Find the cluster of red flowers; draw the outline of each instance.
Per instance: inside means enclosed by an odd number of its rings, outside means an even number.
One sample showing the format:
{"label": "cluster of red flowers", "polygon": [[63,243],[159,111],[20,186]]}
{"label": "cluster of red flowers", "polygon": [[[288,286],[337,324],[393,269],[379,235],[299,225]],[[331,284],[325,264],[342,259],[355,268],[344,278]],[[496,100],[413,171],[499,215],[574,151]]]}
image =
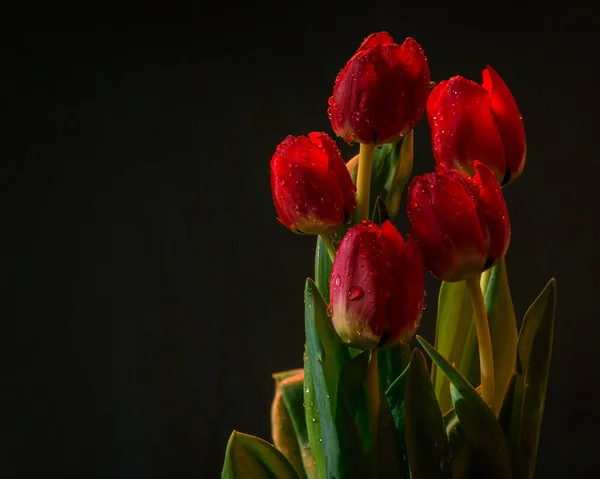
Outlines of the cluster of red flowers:
{"label": "cluster of red flowers", "polygon": [[[333,325],[341,340],[348,344],[362,348],[389,347],[408,342],[418,327],[423,307],[425,269],[444,281],[458,281],[478,275],[502,258],[508,247],[510,235],[509,220],[501,187],[517,178],[523,170],[526,149],[523,123],[513,96],[498,74],[490,66],[484,70],[482,84],[457,76],[441,82],[431,90],[428,62],[420,45],[410,37],[398,46],[389,34],[382,32],[368,37],[338,75],[329,104],[329,114],[333,131],[347,142],[377,145],[398,141],[413,129],[426,111],[431,131],[433,152],[437,165],[434,171],[414,178],[408,189],[407,212],[412,230],[406,241],[389,220],[380,226],[364,219],[348,230],[338,247],[332,267],[330,290],[330,307]],[[322,132],[299,137],[288,136],[278,147],[271,161],[271,183],[274,202],[281,223],[297,233],[326,235],[337,232],[350,218],[356,206],[356,189],[334,140]]]}

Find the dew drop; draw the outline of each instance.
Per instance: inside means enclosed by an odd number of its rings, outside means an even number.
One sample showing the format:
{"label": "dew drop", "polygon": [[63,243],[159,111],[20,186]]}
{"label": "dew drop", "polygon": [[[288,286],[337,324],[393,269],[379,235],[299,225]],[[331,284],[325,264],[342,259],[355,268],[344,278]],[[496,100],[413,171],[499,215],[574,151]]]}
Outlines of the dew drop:
{"label": "dew drop", "polygon": [[335,287],[340,286],[341,282],[341,278],[339,274],[335,273],[334,274],[334,285],[337,286]]}
{"label": "dew drop", "polygon": [[348,292],[348,299],[351,301],[358,300],[364,297],[364,290],[359,286],[353,286]]}

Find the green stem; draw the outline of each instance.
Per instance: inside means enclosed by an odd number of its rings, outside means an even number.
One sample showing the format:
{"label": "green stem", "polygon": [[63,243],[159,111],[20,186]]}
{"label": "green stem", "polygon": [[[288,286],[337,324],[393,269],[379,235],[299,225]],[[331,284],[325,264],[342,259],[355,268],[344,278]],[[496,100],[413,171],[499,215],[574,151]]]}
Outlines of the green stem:
{"label": "green stem", "polygon": [[365,383],[367,399],[367,405],[369,413],[369,418],[372,442],[372,444],[376,444],[377,439],[380,403],[380,395],[378,369],[378,350],[374,348],[371,352],[371,357],[366,372]]}
{"label": "green stem", "polygon": [[470,293],[473,309],[479,349],[481,380],[481,387],[482,397],[492,410],[495,411],[494,399],[495,395],[494,367],[493,362],[493,355],[491,339],[487,314],[479,278],[473,277],[465,280]]}
{"label": "green stem", "polygon": [[369,219],[370,186],[372,165],[375,146],[373,143],[361,143],[360,145],[358,165],[357,180],[356,184],[357,188],[357,193],[356,197],[357,203],[357,207],[358,221]]}
{"label": "green stem", "polygon": [[332,243],[330,236],[326,233],[320,235],[321,238],[329,254],[332,264],[335,258],[335,250]]}

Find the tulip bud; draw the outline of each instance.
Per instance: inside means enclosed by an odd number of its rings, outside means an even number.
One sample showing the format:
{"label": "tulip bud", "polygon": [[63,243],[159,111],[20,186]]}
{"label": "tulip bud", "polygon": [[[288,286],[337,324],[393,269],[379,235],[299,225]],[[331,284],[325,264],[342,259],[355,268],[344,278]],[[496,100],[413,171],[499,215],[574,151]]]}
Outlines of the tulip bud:
{"label": "tulip bud", "polygon": [[429,90],[430,73],[427,60],[420,45],[411,38],[407,38],[402,45],[394,44],[392,36],[385,32],[380,32],[369,36],[337,76],[328,112],[334,132],[348,143],[356,142],[381,144],[392,142],[412,130],[423,114]]}
{"label": "tulip bud", "polygon": [[522,172],[525,164],[526,148],[525,134],[522,119],[515,101],[509,89],[497,73],[489,66],[482,72],[483,80],[482,86],[459,75],[441,82],[432,90],[427,103],[427,114],[432,133],[432,140],[434,155],[437,163],[449,169],[457,169],[469,175],[474,174],[473,161],[478,160],[486,164],[494,173],[501,184],[505,185],[517,178]]}
{"label": "tulip bud", "polygon": [[422,251],[426,268],[443,281],[453,282],[460,281],[479,274],[496,263],[507,252],[510,236],[510,228],[507,210],[500,186],[491,170],[483,163],[474,161],[475,174],[472,178],[456,170],[448,170],[442,166],[437,166],[435,172],[422,175],[414,178],[408,190],[408,203],[407,210],[414,237]]}
{"label": "tulip bud", "polygon": [[355,195],[356,189],[335,142],[326,133],[320,132],[298,137],[288,136],[277,148],[270,162],[272,195],[276,210],[279,216],[278,220],[293,232],[307,234],[322,234],[336,232],[349,218],[356,206]]}
{"label": "tulip bud", "polygon": [[387,221],[380,227],[366,219],[350,229],[341,242],[332,267],[330,287],[330,310],[333,326],[341,340],[345,343],[358,348],[392,347],[409,343],[419,325],[423,307],[424,291],[424,272],[422,255],[414,240],[409,238],[406,242],[391,222]]}

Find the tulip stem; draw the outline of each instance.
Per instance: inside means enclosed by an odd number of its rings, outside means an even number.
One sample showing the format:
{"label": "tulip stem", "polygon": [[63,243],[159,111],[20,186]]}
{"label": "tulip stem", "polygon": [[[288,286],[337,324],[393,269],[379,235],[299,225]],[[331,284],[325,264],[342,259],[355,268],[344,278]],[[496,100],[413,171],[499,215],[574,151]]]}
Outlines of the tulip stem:
{"label": "tulip stem", "polygon": [[478,342],[480,363],[481,381],[481,391],[483,399],[494,412],[495,388],[493,355],[491,339],[488,320],[483,296],[480,284],[480,280],[477,276],[465,280],[470,294],[474,313],[474,317]]}
{"label": "tulip stem", "polygon": [[374,348],[371,352],[370,360],[366,370],[365,383],[367,399],[367,405],[369,413],[369,418],[372,444],[376,444],[377,440],[380,403],[380,395],[378,369],[378,350]]}
{"label": "tulip stem", "polygon": [[335,258],[335,250],[332,243],[331,238],[328,233],[324,233],[320,235],[323,242],[329,254],[329,256],[332,262],[332,264]]}
{"label": "tulip stem", "polygon": [[366,220],[370,218],[369,211],[371,174],[373,158],[375,146],[373,143],[360,143],[357,178],[356,184],[357,190],[356,198],[357,202],[357,209],[358,221]]}

